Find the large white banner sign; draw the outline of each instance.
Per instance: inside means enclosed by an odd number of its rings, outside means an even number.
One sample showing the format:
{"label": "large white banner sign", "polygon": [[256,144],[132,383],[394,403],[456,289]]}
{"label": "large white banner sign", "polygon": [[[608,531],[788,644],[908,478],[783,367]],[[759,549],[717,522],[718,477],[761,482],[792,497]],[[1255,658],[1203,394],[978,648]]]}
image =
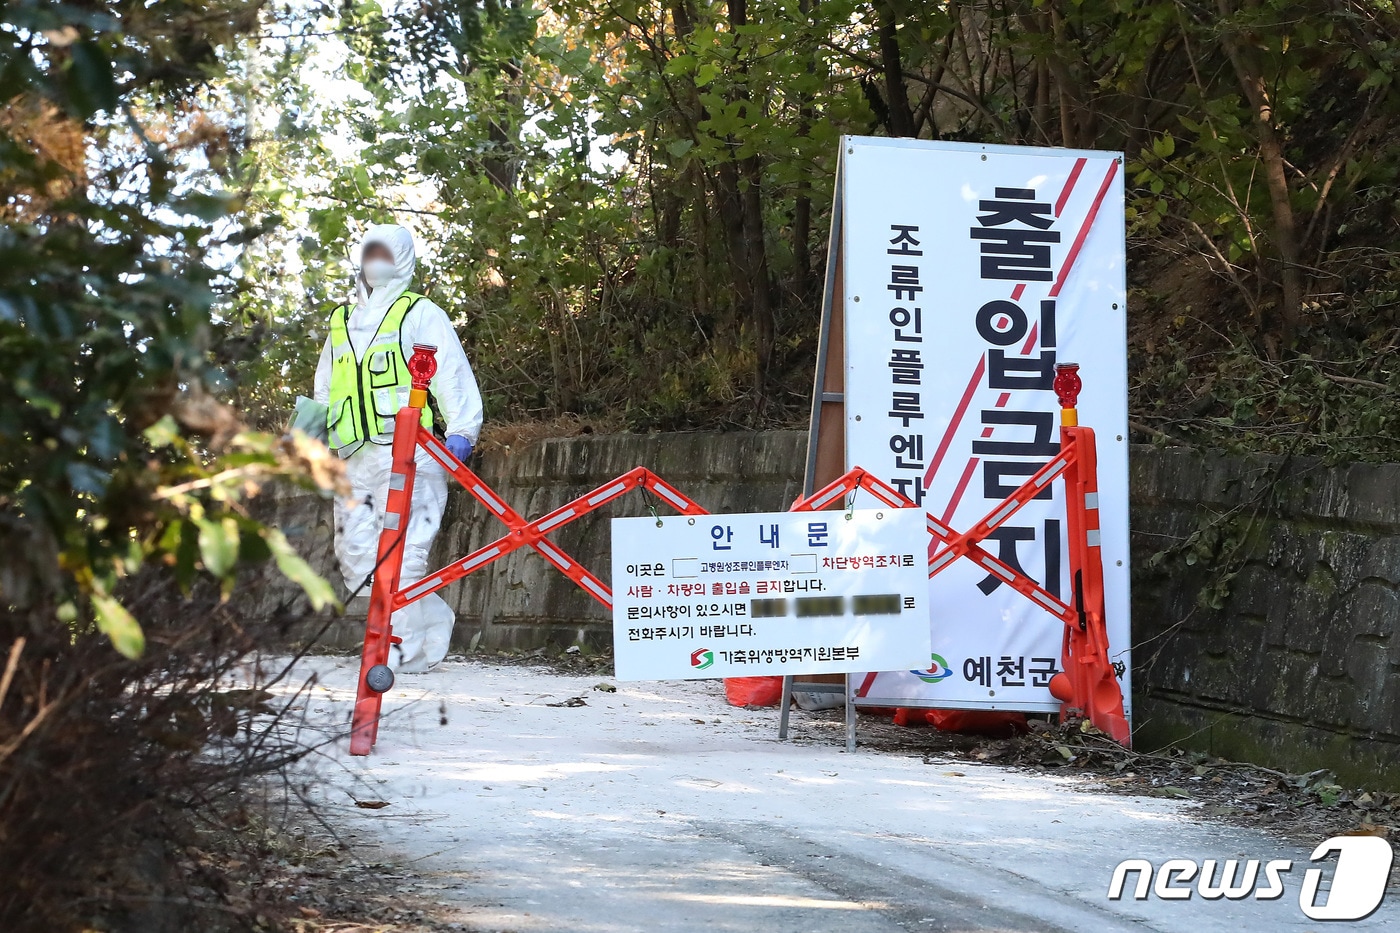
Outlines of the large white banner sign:
{"label": "large white banner sign", "polygon": [[[1058,451],[1059,406],[1051,387],[1056,362],[1080,363],[1079,422],[1097,431],[1099,498],[1110,657],[1126,666],[1129,644],[1129,607],[1124,213],[1121,157],[1116,153],[850,137],[843,140],[838,198],[844,281],[846,465],[866,467],[958,530],[969,528]],[[932,653],[923,669],[867,674],[854,687],[860,703],[1052,711],[1059,708],[1046,686],[1060,665],[1063,624],[969,561],[959,560],[930,581]],[[994,533],[982,546],[1070,602],[1063,484],[1058,482]],[[1126,709],[1132,693],[1126,672],[1121,681]]]}
{"label": "large white banner sign", "polygon": [[615,666],[621,681],[855,672],[874,667],[908,667],[929,655],[926,519],[917,509],[883,509],[836,513],[764,513],[616,519],[611,520]]}

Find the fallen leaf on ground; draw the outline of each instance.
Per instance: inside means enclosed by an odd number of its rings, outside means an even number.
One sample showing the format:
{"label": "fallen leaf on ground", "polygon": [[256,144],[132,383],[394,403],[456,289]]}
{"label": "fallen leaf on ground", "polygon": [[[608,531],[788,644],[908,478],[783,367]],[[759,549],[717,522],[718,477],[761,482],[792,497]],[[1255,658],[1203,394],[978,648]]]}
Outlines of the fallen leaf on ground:
{"label": "fallen leaf on ground", "polygon": [[1168,797],[1182,799],[1189,799],[1191,795],[1189,792],[1179,787],[1171,786],[1166,786],[1162,787],[1154,787],[1144,788],[1143,792],[1151,796]]}

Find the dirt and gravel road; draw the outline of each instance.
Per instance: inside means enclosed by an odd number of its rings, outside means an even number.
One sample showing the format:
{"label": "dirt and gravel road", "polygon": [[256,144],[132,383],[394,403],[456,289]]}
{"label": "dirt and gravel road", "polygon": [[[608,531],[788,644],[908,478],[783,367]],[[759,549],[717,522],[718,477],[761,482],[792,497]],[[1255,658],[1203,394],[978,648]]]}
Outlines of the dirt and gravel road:
{"label": "dirt and gravel road", "polygon": [[[1309,851],[1270,833],[1216,823],[1191,801],[1091,792],[1087,780],[943,756],[864,748],[847,755],[828,723],[797,714],[795,742],[776,741],[776,711],[729,708],[715,682],[623,684],[595,674],[567,674],[542,668],[453,661],[426,675],[403,676],[390,694],[374,756],[357,760],[332,744],[313,791],[323,815],[367,862],[411,867],[414,879],[404,895],[460,929],[525,933],[606,933],[715,930],[749,933],[944,931],[1158,931],[1162,933],[1318,930],[1297,905]],[[1114,865],[1127,858],[1292,859],[1283,897],[1273,900],[1107,900]],[[355,659],[315,658],[301,668],[319,680],[304,700],[309,730],[344,728],[353,695]],[[1366,922],[1330,926],[1400,930],[1400,901],[1393,896]]]}

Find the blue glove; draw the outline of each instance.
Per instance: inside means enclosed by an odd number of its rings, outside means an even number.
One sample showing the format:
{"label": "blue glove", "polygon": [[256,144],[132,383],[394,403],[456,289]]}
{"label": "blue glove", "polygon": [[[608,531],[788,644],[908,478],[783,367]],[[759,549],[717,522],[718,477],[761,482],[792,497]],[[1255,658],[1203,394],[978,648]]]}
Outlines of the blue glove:
{"label": "blue glove", "polygon": [[450,452],[460,461],[465,462],[471,455],[473,448],[471,441],[465,436],[461,435],[451,435],[446,437],[445,441],[445,445]]}

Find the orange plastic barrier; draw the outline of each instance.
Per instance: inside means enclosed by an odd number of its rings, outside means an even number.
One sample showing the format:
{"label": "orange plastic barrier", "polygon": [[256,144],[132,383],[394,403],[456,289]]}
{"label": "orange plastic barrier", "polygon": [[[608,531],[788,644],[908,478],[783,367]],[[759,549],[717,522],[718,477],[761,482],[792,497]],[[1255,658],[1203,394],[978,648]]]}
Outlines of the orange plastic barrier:
{"label": "orange plastic barrier", "polygon": [[[959,533],[930,514],[926,514],[929,532],[945,545],[929,557],[930,578],[960,558],[972,560],[1065,624],[1061,671],[1050,679],[1050,693],[1061,702],[1061,719],[1085,718],[1120,744],[1131,746],[1131,732],[1124,712],[1121,690],[1108,651],[1098,508],[1096,444],[1093,430],[1078,425],[1076,403],[1082,385],[1076,364],[1058,364],[1054,385],[1061,407],[1060,452],[968,531]],[[1067,516],[1073,605],[1068,605],[1032,579],[980,547],[980,543],[1056,479],[1063,477],[1066,486]],[[793,511],[819,510],[861,488],[891,507],[915,507],[912,501],[862,468],[856,468],[792,506]]]}
{"label": "orange plastic barrier", "polygon": [[759,676],[757,677],[737,677],[725,678],[724,685],[727,703],[737,707],[758,706],[775,706],[781,701],[783,676]]}
{"label": "orange plastic barrier", "polygon": [[[648,491],[683,515],[709,514],[705,509],[643,467],[636,468],[531,522],[520,516],[420,423],[429,383],[436,370],[435,347],[416,346],[407,366],[413,379],[408,403],[396,416],[392,453],[393,463],[371,594],[351,736],[351,755],[368,755],[376,742],[383,693],[392,687],[394,676],[388,665],[390,646],[400,640],[391,633],[393,612],[523,547],[531,547],[603,606],[612,609],[612,590],[546,536],[635,488]],[[929,560],[930,578],[961,556],[975,561],[1065,623],[1063,670],[1051,679],[1050,692],[1062,702],[1061,719],[1082,715],[1123,745],[1131,743],[1120,690],[1108,655],[1098,523],[1095,448],[1093,430],[1078,426],[1074,405],[1080,385],[1074,364],[1059,365],[1054,385],[1062,405],[1061,451],[970,531],[960,534],[926,513],[929,531],[944,544]],[[415,451],[420,446],[510,530],[498,539],[417,581],[400,585],[402,553],[416,475]],[[1070,560],[1074,597],[1073,608],[980,547],[979,543],[1061,474],[1068,487]],[[916,504],[859,466],[812,495],[793,504],[791,511],[816,511],[861,487],[890,507],[916,508]]]}
{"label": "orange plastic barrier", "polygon": [[[391,645],[398,641],[391,628],[391,613],[521,548],[531,547],[603,606],[612,609],[612,590],[546,536],[635,488],[648,491],[684,515],[709,514],[702,507],[646,469],[638,467],[531,522],[517,513],[472,471],[456,458],[420,421],[431,377],[436,373],[435,347],[416,345],[408,364],[413,383],[408,403],[396,416],[392,455],[393,463],[371,594],[351,736],[351,755],[368,755],[376,742],[383,693],[391,688],[394,677],[387,665]],[[418,581],[400,585],[403,539],[400,529],[407,529],[416,473],[415,452],[420,446],[509,529],[505,535]]]}

